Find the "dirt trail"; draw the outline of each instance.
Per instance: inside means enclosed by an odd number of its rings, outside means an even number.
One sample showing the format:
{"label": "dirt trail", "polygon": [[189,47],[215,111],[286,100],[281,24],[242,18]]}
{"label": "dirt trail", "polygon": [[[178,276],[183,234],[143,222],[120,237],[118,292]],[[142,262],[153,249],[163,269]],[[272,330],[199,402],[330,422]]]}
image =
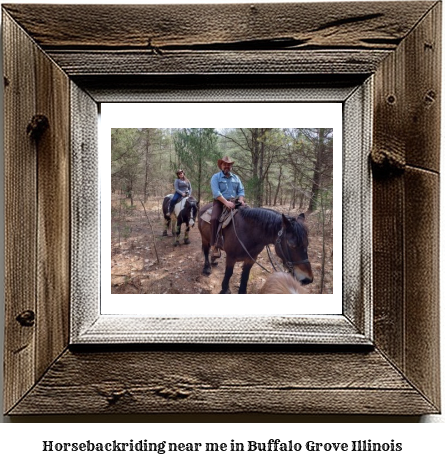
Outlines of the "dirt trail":
{"label": "dirt trail", "polygon": [[[154,231],[156,247],[160,262],[157,261],[151,228],[141,204],[129,207],[128,202],[122,202],[117,196],[113,196],[112,203],[111,273],[112,281],[111,292],[121,294],[139,293],[144,294],[216,294],[220,292],[225,266],[224,252],[209,277],[202,275],[204,257],[201,248],[201,239],[197,225],[189,231],[190,244],[185,246],[182,233],[179,247],[174,247],[174,239],[170,231],[167,237],[163,236],[164,221],[160,211],[160,199],[150,200],[146,203],[147,214]],[[321,229],[318,224],[318,215],[311,215],[308,221],[310,245],[308,251],[314,274],[314,282],[306,288],[309,293],[320,293],[322,247],[322,238],[317,231]],[[255,264],[251,272],[248,287],[248,293],[258,293],[268,274]],[[332,236],[327,240],[324,293],[332,293]],[[230,283],[231,293],[237,293],[240,280],[242,263],[237,263]],[[265,249],[257,260],[266,268],[272,270]],[[290,214],[298,215],[295,211]]]}

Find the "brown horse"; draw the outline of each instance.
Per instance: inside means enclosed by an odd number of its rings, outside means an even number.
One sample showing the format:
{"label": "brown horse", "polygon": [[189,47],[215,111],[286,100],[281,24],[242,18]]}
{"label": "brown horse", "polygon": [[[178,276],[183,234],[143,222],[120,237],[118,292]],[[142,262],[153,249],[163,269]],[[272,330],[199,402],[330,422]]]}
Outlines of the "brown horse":
{"label": "brown horse", "polygon": [[[242,261],[243,265],[239,293],[245,295],[250,271],[258,256],[266,245],[274,244],[276,253],[283,262],[285,266],[300,283],[309,285],[313,280],[312,269],[307,255],[308,239],[308,232],[305,222],[304,214],[300,214],[297,218],[290,217],[272,210],[263,208],[246,208],[239,208],[238,214],[234,215],[233,220],[223,231],[223,249],[226,253],[226,263],[225,274],[222,284],[221,294],[230,293],[229,284],[235,263]],[[201,216],[211,205],[207,205],[200,210],[198,225],[202,239],[202,247],[205,258],[203,274],[210,275],[211,267],[209,260],[209,255],[211,232],[210,224],[202,220]]]}

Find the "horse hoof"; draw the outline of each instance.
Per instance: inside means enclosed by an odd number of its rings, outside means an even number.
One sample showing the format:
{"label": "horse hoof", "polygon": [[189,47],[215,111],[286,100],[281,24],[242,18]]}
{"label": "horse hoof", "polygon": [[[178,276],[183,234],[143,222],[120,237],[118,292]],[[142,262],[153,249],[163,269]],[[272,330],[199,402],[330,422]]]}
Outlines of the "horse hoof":
{"label": "horse hoof", "polygon": [[174,242],[173,246],[174,244],[174,248],[175,247],[179,246],[179,242]]}
{"label": "horse hoof", "polygon": [[184,244],[190,244],[191,243],[189,239],[185,239],[184,242]]}
{"label": "horse hoof", "polygon": [[163,231],[163,236],[168,236],[168,235],[167,231]]}
{"label": "horse hoof", "polygon": [[219,294],[231,294],[231,293],[230,289],[225,290],[227,291],[221,290]]}
{"label": "horse hoof", "polygon": [[208,276],[211,274],[211,268],[209,267],[205,267],[202,272],[203,275]]}

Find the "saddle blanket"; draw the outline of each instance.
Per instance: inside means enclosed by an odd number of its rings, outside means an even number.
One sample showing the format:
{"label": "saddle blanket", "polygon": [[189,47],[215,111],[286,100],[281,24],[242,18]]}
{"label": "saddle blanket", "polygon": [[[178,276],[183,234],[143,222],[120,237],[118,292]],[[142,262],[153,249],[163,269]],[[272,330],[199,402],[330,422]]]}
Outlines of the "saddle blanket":
{"label": "saddle blanket", "polygon": [[[212,206],[204,212],[201,216],[201,219],[206,222],[210,224],[211,222],[211,217],[213,209],[213,206]],[[223,211],[222,217],[224,217],[222,221],[220,217],[220,222],[222,222],[222,228],[225,228],[230,222],[232,218],[232,215],[228,214],[224,218],[225,212]],[[239,210],[235,210],[234,209],[233,214],[234,216],[238,211]]]}

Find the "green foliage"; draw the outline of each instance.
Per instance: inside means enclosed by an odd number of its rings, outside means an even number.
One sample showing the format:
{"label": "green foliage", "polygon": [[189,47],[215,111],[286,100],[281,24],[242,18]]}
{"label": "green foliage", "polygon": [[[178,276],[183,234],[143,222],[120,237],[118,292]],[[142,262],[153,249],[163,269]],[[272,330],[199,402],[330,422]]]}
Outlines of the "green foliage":
{"label": "green foliage", "polygon": [[184,170],[186,176],[192,184],[194,195],[200,200],[201,196],[209,197],[211,193],[210,186],[210,179],[217,169],[217,160],[222,156],[218,146],[218,136],[213,128],[181,128],[176,131],[173,138],[177,159],[177,165],[172,167],[172,172],[179,168]]}
{"label": "green foliage", "polygon": [[175,171],[179,168],[183,169],[192,184],[194,195],[204,201],[211,200],[210,178],[218,170],[216,161],[226,155],[235,160],[233,171],[242,179],[246,192],[246,200],[252,205],[270,205],[283,202],[304,210],[308,208],[317,209],[321,200],[326,208],[332,208],[332,130],[327,128],[125,128],[112,129],[111,138],[112,189],[130,199],[154,196],[159,198],[173,191],[173,183],[176,178]]}

